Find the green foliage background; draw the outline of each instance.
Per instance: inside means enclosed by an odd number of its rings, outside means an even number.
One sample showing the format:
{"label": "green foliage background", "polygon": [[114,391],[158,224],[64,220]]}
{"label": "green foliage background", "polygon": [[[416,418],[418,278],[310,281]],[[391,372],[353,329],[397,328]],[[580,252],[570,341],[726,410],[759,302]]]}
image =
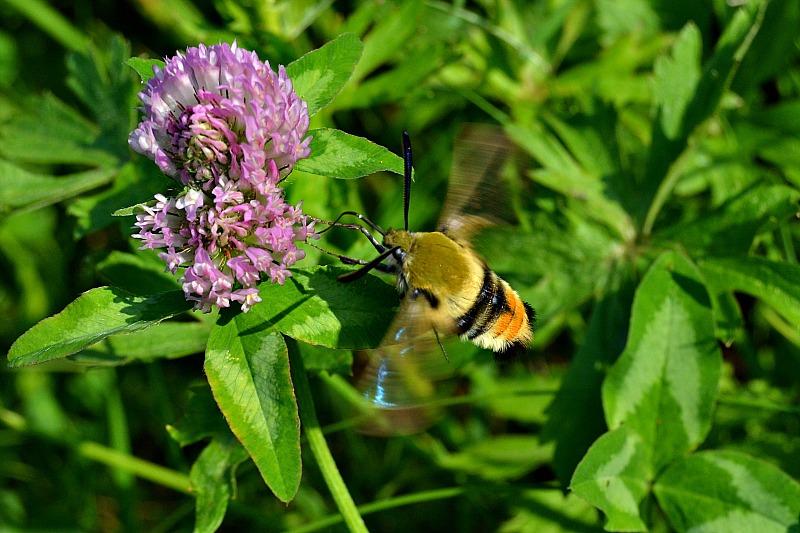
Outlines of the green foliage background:
{"label": "green foliage background", "polygon": [[[800,269],[798,265],[800,176],[800,1],[669,2],[637,0],[332,2],[164,1],[48,3],[7,0],[0,4],[0,343],[10,363],[0,374],[0,531],[126,531],[359,529],[350,498],[372,531],[718,531],[790,531],[800,518],[800,407]],[[375,347],[395,305],[389,280],[375,276],[345,289],[332,280],[343,270],[313,249],[291,284],[264,288],[266,301],[244,316],[195,316],[174,292],[177,286],[153,255],[138,252],[130,236],[131,217],[112,218],[116,210],[146,200],[168,183],[151,162],[129,152],[126,138],[137,122],[136,93],[149,64],[129,57],[162,58],[188,46],[234,40],[273,64],[286,64],[310,103],[316,151],[291,174],[286,193],[309,213],[329,221],[345,209],[364,212],[385,228],[402,224],[402,191],[395,154],[404,128],[414,139],[416,179],[410,212],[411,229],[432,230],[444,197],[454,137],[465,122],[498,123],[525,155],[509,200],[519,224],[495,229],[477,243],[491,266],[537,309],[536,340],[529,356],[503,368],[466,343],[447,342],[450,358],[461,362],[444,418],[423,434],[378,440],[355,432],[359,403],[348,382],[353,348]],[[346,233],[326,236],[325,245],[348,255],[371,258],[369,243]],[[227,393],[242,385],[229,377],[232,357],[250,379],[251,404]],[[255,424],[245,405],[266,405]],[[341,91],[335,96],[319,88],[322,80]]]}

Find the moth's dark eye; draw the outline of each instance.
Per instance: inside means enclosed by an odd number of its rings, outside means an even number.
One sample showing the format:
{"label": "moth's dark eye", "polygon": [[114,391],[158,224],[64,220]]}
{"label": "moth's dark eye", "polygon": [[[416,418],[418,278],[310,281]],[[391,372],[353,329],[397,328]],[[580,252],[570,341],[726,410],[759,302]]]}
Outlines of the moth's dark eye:
{"label": "moth's dark eye", "polygon": [[397,248],[392,254],[395,260],[401,263],[405,260],[406,254],[406,252],[400,248]]}

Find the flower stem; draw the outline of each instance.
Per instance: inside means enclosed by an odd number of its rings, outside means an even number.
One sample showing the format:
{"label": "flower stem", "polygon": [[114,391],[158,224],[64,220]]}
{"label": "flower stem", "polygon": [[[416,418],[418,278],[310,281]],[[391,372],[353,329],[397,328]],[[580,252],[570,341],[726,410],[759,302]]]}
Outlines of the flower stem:
{"label": "flower stem", "polygon": [[296,395],[299,413],[308,444],[341,514],[350,531],[354,533],[364,533],[368,531],[360,514],[347,488],[335,463],[320,426],[317,418],[303,361],[295,341],[287,337],[291,373]]}

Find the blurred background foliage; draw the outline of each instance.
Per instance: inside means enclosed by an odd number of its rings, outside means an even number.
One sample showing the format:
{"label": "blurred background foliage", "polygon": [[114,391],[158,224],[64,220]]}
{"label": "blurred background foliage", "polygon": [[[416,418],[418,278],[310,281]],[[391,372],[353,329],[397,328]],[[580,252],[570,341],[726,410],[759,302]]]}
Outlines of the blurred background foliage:
{"label": "blurred background foliage", "polygon": [[[562,497],[578,459],[605,428],[599,397],[561,385],[570,363],[586,347],[604,353],[583,370],[598,376],[624,348],[633,289],[659,251],[679,243],[694,258],[737,250],[794,264],[800,231],[792,204],[759,196],[756,203],[740,205],[744,227],[697,225],[704,215],[728,207],[745,192],[772,184],[800,188],[800,2],[769,2],[744,56],[735,58],[728,91],[699,96],[697,124],[672,123],[685,130],[660,158],[652,156],[654,108],[684,91],[692,91],[736,11],[725,1],[606,0],[365,1],[133,0],[129,2],[6,0],[0,3],[0,350],[4,352],[29,326],[58,311],[84,290],[120,279],[108,258],[132,248],[129,219],[111,219],[112,210],[147,200],[167,183],[150,162],[131,155],[126,141],[137,120],[138,76],[122,62],[131,56],[162,58],[188,46],[234,40],[276,65],[288,63],[345,32],[357,33],[366,47],[352,79],[335,101],[313,118],[312,127],[335,127],[398,151],[401,131],[409,130],[414,144],[416,176],[409,219],[411,229],[432,230],[446,191],[453,139],[464,122],[499,122],[524,147],[527,179],[515,181],[510,199],[519,224],[493,232],[480,246],[490,265],[538,309],[537,339],[528,359],[499,370],[488,355],[454,342],[447,348],[466,361],[456,387],[469,396],[427,434],[386,440],[365,438],[339,422],[350,417],[337,380],[327,373],[313,382],[315,402],[340,469],[356,502],[368,503],[403,494],[417,495],[415,506],[369,514],[367,524],[376,531],[597,531],[603,524],[595,508],[572,495]],[[192,346],[174,358],[87,371],[73,364],[0,372],[0,531],[184,531],[193,527],[194,498],[111,467],[105,449],[185,472],[201,448],[180,448],[164,430],[184,413],[193,386],[203,386],[202,347]],[[769,460],[794,477],[800,476],[800,418],[796,407],[800,374],[800,330],[785,314],[751,296],[739,294],[731,326],[720,332],[725,363],[714,424],[704,447],[741,450]],[[315,464],[307,461],[298,497],[287,507],[273,497],[247,461],[236,470],[238,486],[223,527],[263,532],[299,528],[336,512]],[[286,193],[309,213],[329,220],[345,209],[363,212],[385,228],[402,223],[402,189],[396,174],[376,174],[354,182],[294,173]],[[345,233],[327,241],[337,251],[371,258],[368,244]],[[571,408],[585,410],[579,427],[555,426],[548,413]],[[543,427],[550,440],[572,436],[565,448],[539,442]],[[177,286],[154,265],[151,282]],[[547,412],[557,391],[570,396]],[[669,529],[663,517],[653,516],[655,530]],[[329,261],[309,249],[309,263]],[[662,199],[659,183],[674,182]]]}

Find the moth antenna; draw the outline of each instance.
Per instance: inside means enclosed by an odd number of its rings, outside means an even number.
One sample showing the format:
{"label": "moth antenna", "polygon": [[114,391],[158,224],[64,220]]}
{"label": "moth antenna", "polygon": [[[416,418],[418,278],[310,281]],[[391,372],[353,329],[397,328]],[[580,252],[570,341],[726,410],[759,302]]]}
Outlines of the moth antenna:
{"label": "moth antenna", "polygon": [[335,253],[315,244],[305,240],[305,244],[306,244],[340,260],[343,264],[351,264],[366,265],[370,262],[366,260],[357,259],[346,256],[342,254]]}
{"label": "moth antenna", "polygon": [[379,226],[364,216],[358,213],[350,211],[345,211],[338,216],[333,222],[326,221],[318,218],[314,218],[315,222],[329,226],[317,233],[321,235],[334,227],[338,227],[348,229],[360,231],[370,242],[377,251],[381,254],[386,249],[366,228],[358,224],[352,224],[340,223],[339,221],[343,216],[348,215],[355,216],[366,223],[372,228],[383,236],[386,234]]}
{"label": "moth antenna", "polygon": [[400,248],[398,247],[391,247],[393,248],[386,249],[378,256],[369,262],[365,263],[363,267],[355,271],[337,277],[337,280],[341,282],[349,282],[354,281],[362,277],[370,271],[381,266],[382,261],[394,252]]}
{"label": "moth antenna", "polygon": [[403,131],[402,137],[403,145],[404,173],[404,227],[405,231],[408,231],[408,219],[410,195],[412,176],[412,149],[409,135],[407,131]]}

